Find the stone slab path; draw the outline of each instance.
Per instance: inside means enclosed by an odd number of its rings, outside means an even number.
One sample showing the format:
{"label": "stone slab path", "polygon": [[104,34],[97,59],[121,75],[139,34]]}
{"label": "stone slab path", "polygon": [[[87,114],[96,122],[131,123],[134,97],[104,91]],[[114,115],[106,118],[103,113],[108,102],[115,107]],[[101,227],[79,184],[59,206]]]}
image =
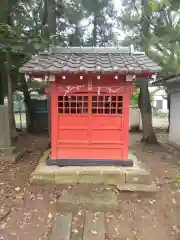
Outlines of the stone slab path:
{"label": "stone slab path", "polygon": [[[105,224],[105,213],[101,212],[92,212],[86,211],[82,216],[81,220],[81,224],[77,224],[76,220],[73,221],[72,214],[73,213],[65,213],[64,215],[60,215],[57,217],[51,232],[50,240],[105,240],[106,229]],[[76,222],[76,228],[73,228],[73,226]]]}
{"label": "stone slab path", "polygon": [[69,211],[71,212],[78,209],[84,209],[92,211],[106,212],[110,211],[115,210],[117,209],[119,205],[117,197],[117,194],[111,189],[99,189],[94,187],[91,192],[90,190],[89,192],[89,188],[76,188],[72,190],[74,191],[63,190],[60,197],[57,202],[57,207],[58,211]]}
{"label": "stone slab path", "polygon": [[52,240],[68,240],[70,239],[71,231],[72,215],[72,213],[67,213],[66,215],[62,215],[58,216],[52,230],[51,239]]}

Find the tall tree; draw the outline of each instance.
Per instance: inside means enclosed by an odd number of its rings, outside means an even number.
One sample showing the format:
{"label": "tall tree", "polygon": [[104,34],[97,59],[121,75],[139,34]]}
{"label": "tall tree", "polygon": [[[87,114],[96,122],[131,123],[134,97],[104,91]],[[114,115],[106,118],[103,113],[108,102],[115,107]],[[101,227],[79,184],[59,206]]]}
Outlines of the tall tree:
{"label": "tall tree", "polygon": [[[148,85],[148,79],[145,79],[141,81],[140,86],[140,92],[139,96],[138,103],[140,109],[142,120],[143,132],[142,141],[144,141],[150,143],[156,143],[157,141],[156,136],[153,129],[152,122],[152,111],[150,99],[150,95]],[[141,20],[140,45],[141,51],[148,53],[149,47],[150,19],[152,14],[152,10],[148,0],[141,0]]]}
{"label": "tall tree", "polygon": [[[138,50],[143,51],[160,64],[164,68],[160,76],[166,76],[173,73],[178,71],[179,53],[178,55],[180,49],[179,44],[179,14],[177,14],[179,7],[180,3],[175,0],[170,1],[142,0],[135,0],[131,1],[127,0],[129,1],[124,1],[124,6],[120,18],[124,31],[128,34],[123,42],[126,44],[134,44]],[[143,126],[143,134],[142,139],[148,142],[156,142],[156,138],[152,128],[151,112],[151,108],[148,89],[148,85],[147,81],[140,81],[140,87],[139,104],[142,116]]]}
{"label": "tall tree", "polygon": [[90,21],[92,25],[92,31],[87,35],[89,35],[86,42],[86,45],[95,46],[99,46],[112,45],[113,42],[115,42],[115,37],[114,28],[117,24],[116,13],[112,0],[96,0],[92,2],[87,0],[83,0],[82,2],[85,10],[86,11]]}
{"label": "tall tree", "polygon": [[[5,71],[4,59],[4,55],[1,50],[0,55],[0,104],[4,105],[4,97],[5,93],[4,93],[5,77],[4,73]],[[8,23],[8,1],[4,0],[2,0],[1,3],[0,19],[0,23],[3,25]],[[1,44],[1,49],[3,48],[4,50],[4,45],[3,47],[1,43],[0,46]]]}
{"label": "tall tree", "polygon": [[[85,10],[82,4],[81,3],[80,5],[78,0],[74,0],[69,2],[64,3],[64,20],[66,21],[64,25],[61,22],[61,27],[64,26],[65,28],[64,34],[66,35],[66,39],[65,40],[67,43],[67,45],[74,46],[80,46],[84,45],[85,38],[84,40],[83,36],[84,38],[85,29],[89,25],[85,24],[85,26],[82,22],[87,16],[87,12],[85,12]],[[66,33],[69,32],[68,34]]]}
{"label": "tall tree", "polygon": [[[14,138],[17,136],[16,132],[15,121],[13,111],[12,90],[12,82],[11,73],[12,69],[11,56],[11,44],[12,38],[14,34],[11,30],[12,30],[13,23],[12,14],[12,10],[14,7],[15,1],[13,0],[11,1],[2,1],[3,9],[1,10],[3,17],[1,20],[0,30],[1,40],[1,46],[0,53],[1,63],[2,65],[0,71],[1,69],[1,83],[2,89],[0,94],[1,96],[1,103],[3,103],[4,95],[5,95],[4,91],[4,87],[5,83],[7,84],[8,88],[8,95],[7,93],[8,99],[8,103],[10,130],[10,139]],[[10,41],[8,41],[7,42],[8,36]]]}

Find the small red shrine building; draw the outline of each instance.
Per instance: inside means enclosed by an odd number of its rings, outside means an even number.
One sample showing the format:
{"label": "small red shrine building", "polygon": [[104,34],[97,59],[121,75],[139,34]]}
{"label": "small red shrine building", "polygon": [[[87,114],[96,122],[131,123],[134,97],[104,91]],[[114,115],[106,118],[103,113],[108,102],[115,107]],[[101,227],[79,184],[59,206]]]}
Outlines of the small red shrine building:
{"label": "small red shrine building", "polygon": [[127,47],[123,48],[91,47],[67,47],[69,48],[54,47],[47,53],[42,53],[38,56],[34,57],[19,70],[24,73],[33,77],[43,78],[49,82],[49,86],[51,103],[51,156],[47,163],[49,165],[69,166],[82,165],[101,165],[132,166],[134,162],[128,158],[128,140],[129,120],[130,98],[131,92],[135,78],[147,78],[160,71],[160,67],[146,56],[142,53],[137,53],[131,52],[131,48]]}

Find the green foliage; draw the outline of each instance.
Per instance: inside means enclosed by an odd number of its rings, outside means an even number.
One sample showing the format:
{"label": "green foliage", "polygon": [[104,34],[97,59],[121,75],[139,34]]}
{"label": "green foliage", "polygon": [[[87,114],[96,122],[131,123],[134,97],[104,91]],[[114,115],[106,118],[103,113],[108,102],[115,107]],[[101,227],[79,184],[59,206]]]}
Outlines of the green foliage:
{"label": "green foliage", "polygon": [[[141,89],[137,88],[135,93],[134,91],[131,95],[131,100],[130,98],[131,104],[131,105],[136,106],[138,106],[138,101],[140,90]],[[150,98],[151,102],[152,101],[153,97],[151,93]]]}
{"label": "green foliage", "polygon": [[[19,74],[19,67],[33,55],[45,50],[51,45],[55,44],[65,46],[69,45],[73,46],[86,45],[93,45],[94,40],[94,31],[95,25],[94,20],[96,20],[96,37],[97,45],[111,44],[115,41],[115,37],[112,26],[117,24],[116,14],[111,0],[97,0],[92,2],[88,0],[53,1],[43,0],[1,0],[0,19],[0,60],[1,64],[0,71],[0,100],[3,88],[3,94],[7,95],[7,86],[2,86],[2,84],[7,85],[7,79],[6,65],[11,73],[13,85],[13,90],[23,90],[25,86],[23,76]],[[36,80],[33,84],[28,84],[28,88],[43,89],[42,82],[38,88]],[[88,25],[93,27],[89,30],[87,29]]]}
{"label": "green foliage", "polygon": [[131,97],[130,101],[132,106],[138,106],[138,101],[139,93],[139,89],[137,89],[135,93],[134,91],[131,95]]}
{"label": "green foliage", "polygon": [[141,25],[142,18],[141,13],[141,0],[134,0],[132,1],[124,1],[124,9],[121,13],[120,21],[126,34],[126,38],[123,42],[124,45],[128,43],[133,43],[137,49],[141,47],[142,50],[142,40],[146,44],[145,49],[146,53],[163,67],[163,70],[161,74],[162,77],[165,76],[180,72],[180,17],[179,13],[180,7],[180,1],[174,0],[149,0],[148,3],[152,11],[145,12],[147,17],[143,18],[146,19],[148,23],[147,29],[149,28],[147,36],[143,35]]}
{"label": "green foliage", "polygon": [[180,175],[177,175],[176,178],[176,183],[179,184],[180,184]]}
{"label": "green foliage", "polygon": [[157,12],[164,8],[168,7],[170,3],[170,1],[168,0],[159,0],[161,1],[153,0],[149,0],[149,5],[151,6],[152,12]]}

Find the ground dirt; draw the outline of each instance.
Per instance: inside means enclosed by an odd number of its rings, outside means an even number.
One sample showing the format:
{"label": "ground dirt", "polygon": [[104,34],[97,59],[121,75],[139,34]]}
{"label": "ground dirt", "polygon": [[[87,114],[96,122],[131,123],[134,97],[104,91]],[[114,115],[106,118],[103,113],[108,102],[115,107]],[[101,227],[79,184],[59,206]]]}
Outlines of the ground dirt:
{"label": "ground dirt", "polygon": [[[160,192],[154,195],[122,193],[118,194],[119,206],[118,211],[106,213],[106,240],[157,240],[161,239],[166,240],[180,240],[180,186],[176,182],[176,177],[180,172],[180,151],[167,145],[166,144],[167,134],[163,133],[158,133],[158,137],[163,144],[152,146],[148,146],[140,143],[140,134],[131,134],[130,141],[130,146],[131,150],[137,157],[151,172],[153,178],[159,186]],[[72,192],[74,188],[87,188],[87,186],[66,186],[44,185],[30,185],[29,180],[30,173],[34,170],[43,151],[47,148],[48,140],[47,136],[33,136],[25,135],[20,137],[17,143],[18,148],[28,148],[29,152],[23,159],[15,165],[0,163],[0,240],[48,240],[54,218],[60,213],[57,207],[57,201],[63,189],[67,189]],[[83,211],[79,210],[73,213],[73,220],[72,239],[77,239],[76,236],[82,229],[84,219],[84,215]]]}

